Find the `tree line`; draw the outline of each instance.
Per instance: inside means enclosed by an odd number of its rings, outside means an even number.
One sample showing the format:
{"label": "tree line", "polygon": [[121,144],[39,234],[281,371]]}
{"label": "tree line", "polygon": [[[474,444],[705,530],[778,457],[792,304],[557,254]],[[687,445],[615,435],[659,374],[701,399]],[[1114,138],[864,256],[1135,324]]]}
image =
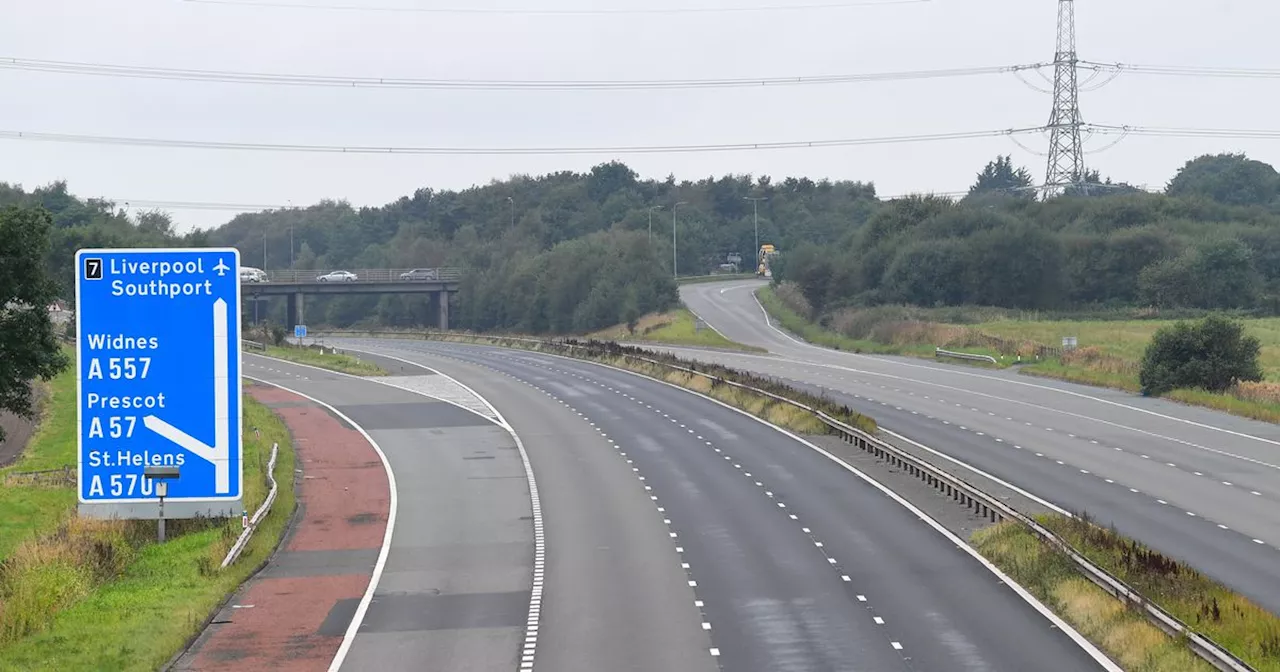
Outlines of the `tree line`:
{"label": "tree line", "polygon": [[1216,155],[1189,160],[1161,193],[1148,193],[1123,185],[1095,184],[1090,191],[1041,200],[1028,188],[1030,176],[1002,157],[985,168],[968,195],[959,201],[923,195],[886,202],[861,226],[849,231],[837,245],[801,244],[776,263],[775,281],[795,281],[815,316],[844,307],[895,304],[934,306],[984,305],[1018,309],[1080,309],[1129,307],[1231,309],[1273,314],[1280,311],[1280,175],[1271,166],[1240,155]]}
{"label": "tree line", "polygon": [[[674,305],[672,213],[679,275],[704,275],[740,256],[742,271],[753,271],[758,242],[776,244],[775,277],[796,281],[816,312],[851,305],[906,303],[926,306],[979,304],[1019,308],[1137,305],[1275,310],[1280,281],[1280,177],[1271,166],[1234,154],[1189,160],[1162,193],[1152,194],[1088,174],[1091,185],[1045,201],[1036,196],[1029,173],[1002,156],[981,170],[969,194],[959,200],[927,195],[882,201],[873,183],[734,175],[693,180],[643,179],[622,162],[601,163],[588,171],[516,176],[463,190],[422,189],[380,207],[354,207],[342,200],[326,200],[311,206],[242,214],[216,228],[179,235],[169,214],[158,211],[133,212],[105,199],[76,199],[61,181],[29,191],[0,182],[0,205],[44,207],[53,221],[45,264],[69,299],[76,248],[227,245],[240,248],[243,264],[273,271],[456,266],[466,274],[453,311],[455,328],[542,333],[584,331],[625,322]],[[410,326],[428,324],[435,318],[422,298],[345,296],[309,301],[306,313],[313,324]],[[261,316],[282,323],[284,305],[269,303]]]}
{"label": "tree line", "polygon": [[[674,205],[675,263],[680,276],[704,275],[739,257],[742,272],[755,270],[756,219],[751,198],[765,198],[758,202],[759,241],[784,249],[801,240],[835,243],[853,223],[863,222],[878,207],[873,184],[789,178],[776,183],[768,177],[733,175],[677,182],[675,178],[644,180],[622,162],[608,162],[581,173],[566,171],[537,176],[522,175],[459,191],[423,189],[380,207],[355,208],[342,201],[326,201],[309,207],[244,214],[207,233],[210,244],[238,246],[244,264],[274,269],[315,270],[452,266],[464,270],[464,280],[452,310],[452,327],[467,329],[556,333],[583,332],[632,321],[647,313],[669,309],[677,302],[672,241]],[[331,324],[404,326],[430,324],[434,317],[423,298],[353,296],[308,300],[309,321]],[[283,319],[283,306],[271,306],[272,319]]]}

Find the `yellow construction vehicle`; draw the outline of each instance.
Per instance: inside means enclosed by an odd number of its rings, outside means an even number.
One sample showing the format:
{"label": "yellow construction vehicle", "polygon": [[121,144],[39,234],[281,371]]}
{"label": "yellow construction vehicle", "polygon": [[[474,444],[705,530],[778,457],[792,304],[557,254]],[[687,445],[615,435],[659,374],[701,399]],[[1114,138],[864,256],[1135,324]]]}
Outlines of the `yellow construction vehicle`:
{"label": "yellow construction vehicle", "polygon": [[779,254],[774,245],[770,244],[765,244],[761,246],[758,255],[758,264],[757,275],[769,278],[772,277],[771,261]]}

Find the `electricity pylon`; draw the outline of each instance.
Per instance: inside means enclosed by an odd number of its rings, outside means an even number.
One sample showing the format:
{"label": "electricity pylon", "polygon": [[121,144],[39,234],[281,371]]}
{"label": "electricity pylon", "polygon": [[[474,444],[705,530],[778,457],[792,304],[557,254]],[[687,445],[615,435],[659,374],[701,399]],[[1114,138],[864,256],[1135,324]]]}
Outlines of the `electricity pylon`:
{"label": "electricity pylon", "polygon": [[1081,131],[1083,123],[1079,105],[1074,0],[1059,0],[1058,25],[1054,65],[1055,69],[1053,99],[1053,106],[1047,127],[1050,132],[1048,163],[1044,189],[1046,198],[1061,192],[1064,187],[1086,180]]}

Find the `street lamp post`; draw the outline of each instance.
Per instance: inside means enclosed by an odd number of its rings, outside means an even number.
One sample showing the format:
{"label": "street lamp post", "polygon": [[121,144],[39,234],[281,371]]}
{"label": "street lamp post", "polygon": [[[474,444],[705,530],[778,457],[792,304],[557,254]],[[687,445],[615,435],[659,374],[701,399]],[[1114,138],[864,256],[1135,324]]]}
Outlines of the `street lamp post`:
{"label": "street lamp post", "polygon": [[748,200],[753,202],[753,214],[755,234],[755,247],[753,251],[753,255],[759,255],[760,243],[759,245],[758,222],[758,201],[767,200],[767,197],[744,197],[744,200]]}
{"label": "street lamp post", "polygon": [[649,213],[649,242],[652,246],[653,212],[656,209],[660,209],[664,206],[659,205],[655,205],[648,208]]}
{"label": "street lamp post", "polygon": [[678,278],[678,261],[677,248],[676,225],[676,211],[679,206],[687,204],[686,202],[678,202],[673,205],[673,225],[672,229],[673,249],[673,278]]}
{"label": "street lamp post", "polygon": [[512,197],[508,196],[507,199],[510,204],[510,227],[514,229],[514,201]]}
{"label": "street lamp post", "polygon": [[[290,269],[294,269],[294,261],[295,257],[294,252],[294,224],[291,212],[290,231]],[[289,202],[289,209],[292,210],[293,208],[291,199]]]}

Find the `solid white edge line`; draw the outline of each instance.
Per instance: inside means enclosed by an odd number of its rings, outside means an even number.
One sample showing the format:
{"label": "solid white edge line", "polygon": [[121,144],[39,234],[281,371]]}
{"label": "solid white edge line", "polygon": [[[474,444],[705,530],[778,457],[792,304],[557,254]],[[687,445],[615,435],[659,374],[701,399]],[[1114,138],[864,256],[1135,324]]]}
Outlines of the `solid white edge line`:
{"label": "solid white edge line", "polygon": [[700,320],[703,322],[722,338],[723,338],[727,341],[733,342],[725,336],[722,332],[708,321],[700,317],[698,313],[688,306],[683,304],[683,300],[681,302],[684,308],[695,317],[695,320]]}
{"label": "solid white edge line", "polygon": [[[971,377],[1024,386],[1054,392],[1149,415],[1160,418],[1280,447],[1280,441],[1270,439],[1173,416],[1062,388],[959,370],[955,370],[919,365],[888,358],[834,350],[796,339],[773,324],[766,310],[754,292],[752,297],[764,315],[769,328],[801,346],[854,357],[864,357],[888,364]],[[1250,459],[1224,452],[1222,454],[1250,461]],[[868,372],[872,375],[884,375],[892,377],[892,374],[879,374]],[[954,388],[967,392],[974,392],[961,388]],[[1280,468],[1275,465],[1265,465],[1275,468]]]}
{"label": "solid white edge line", "polygon": [[1062,508],[1017,486],[953,457],[931,448],[923,444],[884,428],[880,426],[879,430],[893,437],[911,444],[936,456],[954,463],[988,479],[1062,515],[1074,518],[1073,514]]}
{"label": "solid white edge line", "polygon": [[[873,478],[818,446],[789,431],[707,395],[632,371],[592,361],[549,353],[537,352],[532,354],[548,356],[610,369],[658,383],[705,399],[758,422],[808,447],[831,460],[879,490],[925,522],[955,545],[962,549],[1015,591],[1027,603],[1069,637],[1108,672],[1125,672],[1121,668],[1074,628],[1051,611],[1019,584],[980,554],[966,542],[948,530],[931,517]],[[517,350],[510,348],[501,348],[505,350]]]}
{"label": "solid white edge line", "polygon": [[[370,377],[359,376],[249,352],[254,356],[321,371],[326,373],[378,383],[382,385],[453,405],[500,427],[509,433],[515,443],[525,470],[533,520],[534,552],[532,565],[531,596],[525,637],[521,649],[521,659],[531,661],[536,648],[536,641],[530,642],[529,637],[535,637],[545,578],[545,536],[540,501],[532,466],[523,442],[505,418],[488,400],[471,388],[450,376],[425,365],[379,353],[366,353],[383,356],[433,372],[463,388],[493,412],[496,420],[455,402]],[[382,572],[389,549],[397,499],[391,467],[381,449],[366,432],[344,415],[331,406],[299,392],[295,393],[324,405],[358,429],[374,446],[383,462],[392,486],[392,512],[382,551],[375,569],[375,577],[360,604],[337,655],[328,672],[337,672],[357,632]],[[262,381],[290,391],[284,386]]]}
{"label": "solid white edge line", "polygon": [[391,546],[398,508],[398,493],[394,473],[385,454],[377,442],[358,424],[333,406],[307,394],[277,383],[245,374],[241,371],[243,377],[266,385],[270,385],[302,397],[322,406],[353,427],[375,450],[381,461],[388,479],[389,493],[389,511],[386,529],[381,547],[367,588],[359,603],[341,643],[329,667],[329,672],[338,672],[353,643],[365,615],[370,605],[385,567]]}

